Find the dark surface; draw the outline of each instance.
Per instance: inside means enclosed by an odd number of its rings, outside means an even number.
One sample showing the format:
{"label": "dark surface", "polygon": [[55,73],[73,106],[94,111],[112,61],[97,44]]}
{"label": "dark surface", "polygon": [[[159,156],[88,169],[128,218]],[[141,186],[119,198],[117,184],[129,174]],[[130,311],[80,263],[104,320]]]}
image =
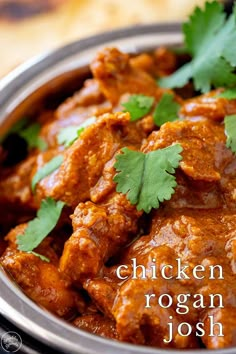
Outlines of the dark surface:
{"label": "dark surface", "polygon": [[[37,341],[37,340],[33,339],[25,333],[20,330],[9,322],[2,316],[0,314],[0,354],[6,354],[7,352],[2,348],[1,341],[2,338],[5,333],[11,331],[15,332],[21,336],[22,342],[21,349],[20,349],[14,352],[21,354],[59,354],[59,352],[54,349],[50,349],[49,347],[44,345]],[[14,348],[13,349],[13,350],[8,352],[13,352]]]}
{"label": "dark surface", "polygon": [[230,14],[232,11],[234,3],[234,0],[226,0],[224,3],[224,7],[227,14]]}

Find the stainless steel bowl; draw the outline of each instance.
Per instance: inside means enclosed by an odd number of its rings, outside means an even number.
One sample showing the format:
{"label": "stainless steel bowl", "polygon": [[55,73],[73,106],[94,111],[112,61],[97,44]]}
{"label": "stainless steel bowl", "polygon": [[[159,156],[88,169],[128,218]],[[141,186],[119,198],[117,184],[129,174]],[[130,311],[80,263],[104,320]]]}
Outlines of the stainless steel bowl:
{"label": "stainless steel bowl", "polygon": [[[0,82],[0,134],[7,130],[11,124],[38,104],[44,98],[53,93],[57,93],[73,78],[80,81],[88,74],[88,64],[99,49],[108,46],[117,47],[126,52],[139,52],[145,50],[149,50],[161,45],[176,45],[181,43],[182,37],[179,24],[172,24],[168,25],[155,25],[139,26],[105,33],[75,42],[53,52],[29,61],[14,71]],[[38,306],[27,297],[23,293],[1,268],[0,271],[0,313],[12,323],[33,337],[55,349],[60,350],[66,353],[107,354],[159,354],[170,353],[170,350],[157,349],[117,342],[99,337],[73,327]],[[213,353],[236,354],[236,348],[217,350]],[[207,352],[204,350],[185,350],[186,354],[201,352]],[[172,350],[173,353],[184,353],[179,350]]]}

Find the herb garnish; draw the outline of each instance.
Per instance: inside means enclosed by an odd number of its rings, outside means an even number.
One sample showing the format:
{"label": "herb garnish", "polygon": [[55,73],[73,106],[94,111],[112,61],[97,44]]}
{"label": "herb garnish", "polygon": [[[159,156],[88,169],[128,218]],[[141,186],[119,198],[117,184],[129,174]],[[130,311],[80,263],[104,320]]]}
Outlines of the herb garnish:
{"label": "herb garnish", "polygon": [[180,105],[175,101],[174,100],[174,94],[164,93],[156,107],[154,111],[153,118],[156,125],[160,127],[163,124],[167,122],[171,122],[177,120],[178,118],[178,112],[180,108]]}
{"label": "herb garnish", "polygon": [[1,143],[11,134],[16,134],[18,135],[25,140],[27,144],[29,149],[33,148],[37,148],[42,151],[46,150],[47,146],[47,144],[40,136],[39,138],[39,134],[41,127],[39,123],[34,123],[28,126],[27,127],[28,122],[28,118],[22,118],[22,119],[16,122],[4,136],[0,138],[0,143]]}
{"label": "herb garnish", "polygon": [[229,100],[231,100],[236,99],[236,88],[231,88],[233,89],[227,89],[222,92],[215,97],[224,98],[225,98]]}
{"label": "herb garnish", "polygon": [[197,7],[191,16],[189,21],[183,25],[183,31],[185,39],[185,46],[188,52],[192,57],[192,61],[186,64],[170,76],[162,79],[158,83],[163,87],[167,87],[171,88],[178,87],[182,87],[192,78],[196,90],[204,92],[208,92],[212,86],[217,87],[231,87],[236,85],[236,75],[233,73],[236,65],[236,6],[232,14],[227,21],[226,16],[223,10],[223,5],[216,1],[211,2],[207,2],[203,10]]}
{"label": "herb garnish", "polygon": [[57,169],[59,168],[63,161],[63,157],[62,155],[58,155],[52,159],[47,163],[40,169],[37,172],[34,176],[31,184],[32,190],[34,193],[37,183],[45,177],[49,175]]}
{"label": "herb garnish", "polygon": [[128,101],[122,104],[122,105],[125,109],[125,111],[129,112],[131,117],[130,121],[135,121],[143,117],[149,113],[151,109],[154,102],[154,97],[146,96],[142,94],[139,94],[135,95],[131,95]]}
{"label": "herb garnish", "polygon": [[47,146],[47,144],[40,136],[39,138],[39,134],[41,127],[39,123],[34,123],[29,126],[19,131],[18,132],[19,136],[20,136],[27,142],[28,146],[28,148],[37,148],[42,151],[46,150]]}
{"label": "herb garnish", "polygon": [[65,203],[61,201],[56,201],[51,198],[46,198],[48,199],[42,200],[40,208],[37,212],[37,217],[28,223],[28,225],[23,235],[18,235],[17,238],[18,249],[22,251],[32,253],[37,256],[39,256],[42,260],[46,260],[47,258],[34,252],[32,252],[35,248],[39,246],[46,236],[53,230],[57,223],[60,217],[63,208]]}
{"label": "herb garnish", "polygon": [[225,126],[225,133],[227,137],[226,146],[232,150],[232,152],[236,153],[236,115],[228,115],[230,116],[226,116],[224,120]]}
{"label": "herb garnish", "polygon": [[89,126],[95,123],[96,121],[96,117],[90,117],[92,118],[88,118],[85,122],[78,126],[69,126],[65,128],[61,129],[61,130],[58,135],[57,140],[58,140],[58,144],[63,145],[66,147],[68,147],[73,144],[75,140],[77,140],[81,133]]}
{"label": "herb garnish", "polygon": [[137,205],[137,210],[143,210],[148,214],[152,208],[159,208],[159,203],[170,199],[177,184],[174,174],[176,169],[179,165],[179,163],[182,158],[180,154],[182,152],[182,148],[180,144],[175,144],[166,148],[150,152],[146,154],[142,152],[134,151],[127,148],[122,148],[122,154],[119,154],[116,158],[115,168],[118,173],[115,175],[114,180],[117,184],[116,190],[126,195],[131,204]]}
{"label": "herb garnish", "polygon": [[50,259],[45,256],[33,251],[28,251],[30,252],[26,252],[32,254],[39,258],[43,261],[47,262],[48,264],[50,261]]}

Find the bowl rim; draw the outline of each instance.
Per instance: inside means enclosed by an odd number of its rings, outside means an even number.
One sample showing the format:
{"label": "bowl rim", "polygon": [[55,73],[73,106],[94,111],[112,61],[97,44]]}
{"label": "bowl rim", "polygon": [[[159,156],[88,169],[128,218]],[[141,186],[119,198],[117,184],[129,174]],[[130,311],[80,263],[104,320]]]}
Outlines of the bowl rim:
{"label": "bowl rim", "polygon": [[[53,348],[70,353],[80,353],[93,354],[102,353],[125,354],[166,354],[171,352],[175,354],[183,353],[183,350],[175,350],[154,348],[146,346],[134,345],[107,339],[98,336],[81,330],[63,321],[40,307],[27,297],[12,280],[0,265],[0,313],[24,332]],[[105,47],[109,43],[129,39],[131,40],[139,36],[143,37],[153,35],[162,35],[166,34],[177,35],[177,38],[181,38],[180,29],[182,24],[178,23],[137,25],[105,32],[79,40],[75,41],[60,48],[34,58],[29,60],[14,70],[0,81],[0,125],[12,111],[9,108],[11,102],[11,98],[13,93],[17,96],[23,86],[27,85],[38,76],[42,74],[45,70],[49,70],[57,64],[65,60],[97,46]],[[229,348],[221,350],[215,350],[214,353],[219,354],[235,354],[235,348]],[[198,350],[185,350],[185,354],[196,354]],[[207,350],[201,350],[201,353],[210,352]],[[159,44],[152,43],[153,48]]]}

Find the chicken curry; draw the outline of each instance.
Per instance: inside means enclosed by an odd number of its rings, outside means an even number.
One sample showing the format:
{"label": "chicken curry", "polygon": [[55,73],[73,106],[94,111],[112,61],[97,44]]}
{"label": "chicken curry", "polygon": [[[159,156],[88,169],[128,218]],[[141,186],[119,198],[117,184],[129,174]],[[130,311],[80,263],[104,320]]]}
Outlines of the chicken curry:
{"label": "chicken curry", "polygon": [[[200,95],[190,82],[180,89],[169,89],[157,84],[156,77],[165,78],[174,73],[186,58],[165,48],[159,48],[150,54],[129,55],[114,48],[107,48],[97,54],[90,67],[93,76],[85,81],[83,87],[54,110],[45,110],[30,123],[21,121],[5,138],[0,149],[0,245],[1,265],[27,295],[39,305],[81,329],[113,340],[164,348],[202,348],[217,349],[236,345],[236,170],[236,159],[233,147],[233,138],[227,132],[236,120],[236,99],[223,97],[224,88],[219,88]],[[17,158],[13,159],[7,142],[11,139],[28,141],[27,153],[17,152]],[[179,294],[185,295],[185,305],[190,311],[179,311]],[[219,326],[211,327],[211,321],[222,325],[223,336]],[[200,334],[196,335],[199,322],[203,325]],[[185,329],[180,327],[183,322],[188,324]],[[134,276],[134,264],[139,267]],[[195,305],[198,298],[202,306]],[[219,296],[212,300],[214,294]]]}

